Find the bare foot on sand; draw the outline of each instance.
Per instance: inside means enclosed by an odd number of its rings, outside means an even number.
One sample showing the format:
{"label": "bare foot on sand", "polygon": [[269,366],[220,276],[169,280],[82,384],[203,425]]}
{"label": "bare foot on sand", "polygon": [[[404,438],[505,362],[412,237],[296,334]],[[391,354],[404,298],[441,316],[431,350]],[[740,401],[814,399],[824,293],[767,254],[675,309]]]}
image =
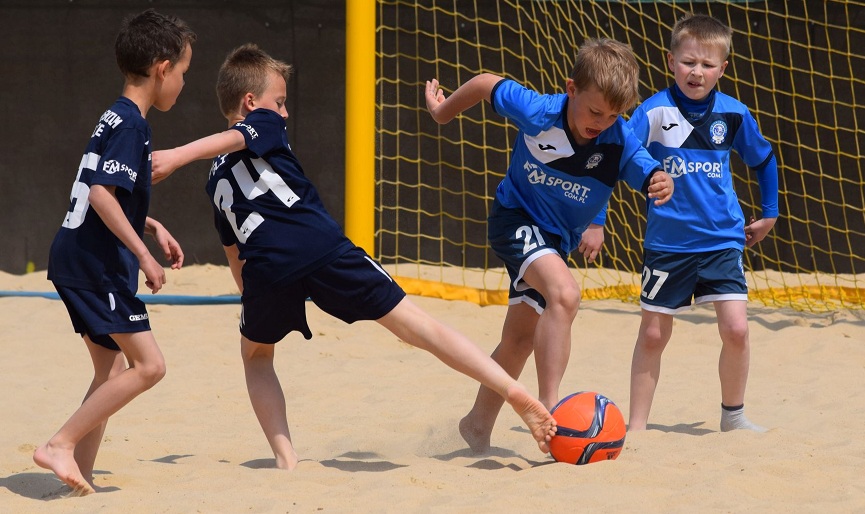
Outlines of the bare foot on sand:
{"label": "bare foot on sand", "polygon": [[473,454],[481,454],[489,451],[491,442],[491,427],[482,427],[472,422],[471,413],[461,419],[459,423],[459,431],[463,439],[469,446]]}
{"label": "bare foot on sand", "polygon": [[83,496],[96,492],[93,488],[85,479],[81,473],[77,464],[74,459],[73,449],[64,449],[52,447],[46,444],[37,449],[34,453],[33,459],[36,464],[43,468],[52,470],[57,477],[71,488],[73,492],[68,496]]}
{"label": "bare foot on sand", "polygon": [[538,446],[543,453],[549,453],[549,442],[556,433],[556,422],[546,407],[538,400],[530,395],[521,384],[515,382],[508,386],[505,392],[505,399],[523,420],[529,429]]}

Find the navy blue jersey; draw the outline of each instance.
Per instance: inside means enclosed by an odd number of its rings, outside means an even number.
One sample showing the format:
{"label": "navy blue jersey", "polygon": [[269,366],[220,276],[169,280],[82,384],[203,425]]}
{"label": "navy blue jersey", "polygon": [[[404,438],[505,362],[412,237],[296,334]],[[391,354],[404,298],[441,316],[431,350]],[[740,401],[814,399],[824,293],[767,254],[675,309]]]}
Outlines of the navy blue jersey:
{"label": "navy blue jersey", "polygon": [[634,133],[674,179],[675,191],[669,202],[658,207],[649,202],[647,228],[644,243],[646,249],[671,252],[700,252],[734,248],[742,250],[745,244],[745,217],[736,195],[730,165],[731,150],[735,150],[746,165],[756,169],[761,191],[763,217],[778,217],[777,169],[770,144],[761,134],[755,120],[745,105],[729,96],[714,90],[708,100],[705,114],[694,121],[672,87],[654,94],[638,107],[628,122]]}
{"label": "navy blue jersey", "polygon": [[240,259],[245,261],[242,271],[245,295],[256,295],[283,280],[297,281],[311,271],[337,257],[354,246],[343,233],[341,228],[326,210],[314,186],[308,179],[288,143],[285,122],[279,114],[268,109],[257,109],[232,127],[244,135],[247,149],[219,156],[214,160],[205,190],[213,202],[216,229],[224,246],[238,245]]}
{"label": "navy blue jersey", "polygon": [[135,103],[121,96],[100,118],[80,163],[70,197],[70,205],[60,229],[53,240],[49,255],[48,278],[58,285],[103,292],[120,290],[137,291],[139,264],[138,259],[107,227],[89,203],[89,193],[93,185],[116,186],[115,195],[129,222],[138,235],[142,237],[149,207],[151,187],[151,130]]}
{"label": "navy blue jersey", "polygon": [[505,208],[521,208],[543,229],[561,236],[561,250],[567,254],[578,246],[583,231],[592,223],[604,224],[606,205],[617,182],[623,180],[634,189],[646,193],[651,172],[661,168],[627,127],[626,122],[620,117],[588,145],[578,145],[567,123],[567,94],[544,95],[528,89],[513,81],[505,79],[496,84],[491,95],[491,102],[496,112],[510,119],[520,129],[515,141],[507,174],[497,189],[497,198]]}

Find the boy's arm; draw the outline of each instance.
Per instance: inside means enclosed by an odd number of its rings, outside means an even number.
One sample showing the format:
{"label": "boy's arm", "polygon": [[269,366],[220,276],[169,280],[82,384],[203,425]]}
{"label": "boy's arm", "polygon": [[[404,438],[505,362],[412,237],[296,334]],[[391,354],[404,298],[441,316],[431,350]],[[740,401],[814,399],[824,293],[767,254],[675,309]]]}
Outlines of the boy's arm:
{"label": "boy's arm", "polygon": [[115,195],[115,186],[105,186],[96,184],[92,186],[89,195],[89,200],[91,205],[106,226],[139,260],[140,269],[144,272],[146,280],[145,284],[154,293],[158,292],[166,282],[164,269],[152,256],[143,241],[135,231],[127,219]]}
{"label": "boy's arm", "polygon": [[236,244],[229,246],[225,246],[224,249],[232,275],[238,287],[241,294],[243,293],[242,268],[245,261],[239,259],[239,250]]}
{"label": "boy's arm", "polygon": [[491,93],[494,87],[503,77],[488,73],[484,73],[474,77],[464,84],[456,89],[450,97],[445,98],[444,93],[439,87],[437,78],[426,82],[425,95],[427,107],[433,119],[440,124],[446,124],[459,114],[484,100],[491,102]]}
{"label": "boy's arm", "polygon": [[184,256],[183,252],[179,244],[175,239],[161,223],[150,217],[146,217],[144,232],[152,236],[162,250],[167,261],[171,262],[171,269],[179,269],[182,267]]}
{"label": "boy's arm", "polygon": [[761,193],[762,218],[758,220],[752,216],[745,227],[746,247],[752,247],[764,239],[773,228],[779,215],[778,202],[778,177],[777,162],[773,154],[764,164],[755,168]]}
{"label": "boy's arm", "polygon": [[238,130],[230,129],[223,132],[211,135],[172,149],[152,152],[152,184],[155,184],[167,178],[177,169],[196,160],[210,159],[223,154],[239,151],[247,147],[243,136]]}

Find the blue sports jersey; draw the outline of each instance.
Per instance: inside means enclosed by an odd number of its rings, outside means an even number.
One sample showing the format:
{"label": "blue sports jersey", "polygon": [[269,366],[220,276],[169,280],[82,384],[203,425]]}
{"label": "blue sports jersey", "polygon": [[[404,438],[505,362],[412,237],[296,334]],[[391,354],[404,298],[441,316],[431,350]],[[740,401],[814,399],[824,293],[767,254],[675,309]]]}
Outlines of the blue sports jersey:
{"label": "blue sports jersey", "polygon": [[603,224],[608,200],[617,181],[624,180],[634,189],[647,192],[649,175],[660,167],[631,132],[621,117],[590,144],[582,146],[577,144],[567,123],[567,94],[544,95],[528,89],[508,78],[496,84],[491,94],[491,102],[496,112],[511,120],[520,129],[515,141],[507,174],[497,189],[496,196],[506,208],[521,208],[543,229],[561,236],[561,250],[567,254],[578,246],[583,231],[592,223]]}
{"label": "blue sports jersey", "polygon": [[136,293],[138,285],[139,262],[132,252],[108,229],[101,218],[90,206],[89,193],[93,185],[114,186],[117,199],[129,222],[138,235],[142,237],[149,206],[151,187],[151,130],[135,103],[121,96],[100,118],[93,132],[80,164],[70,197],[70,205],[62,224],[52,243],[49,256],[48,278],[58,285],[104,292],[124,289]]}
{"label": "blue sports jersey", "polygon": [[763,217],[778,217],[777,169],[771,145],[760,133],[757,123],[744,104],[727,95],[713,91],[707,101],[707,109],[702,117],[692,121],[673,86],[657,93],[641,104],[630,119],[629,124],[637,136],[675,181],[675,192],[670,201],[659,207],[649,202],[644,248],[672,252],[700,252],[731,248],[743,249],[745,244],[745,218],[735,192],[730,165],[730,150],[735,150],[746,165],[756,169],[760,186]]}
{"label": "blue sports jersey", "polygon": [[224,246],[238,245],[240,259],[245,261],[242,271],[245,295],[256,295],[284,280],[298,280],[311,271],[337,257],[354,246],[343,233],[341,228],[326,210],[314,186],[308,179],[288,143],[285,122],[279,114],[269,109],[257,109],[232,127],[244,136],[247,149],[219,156],[214,160],[205,190],[213,202],[216,229]]}

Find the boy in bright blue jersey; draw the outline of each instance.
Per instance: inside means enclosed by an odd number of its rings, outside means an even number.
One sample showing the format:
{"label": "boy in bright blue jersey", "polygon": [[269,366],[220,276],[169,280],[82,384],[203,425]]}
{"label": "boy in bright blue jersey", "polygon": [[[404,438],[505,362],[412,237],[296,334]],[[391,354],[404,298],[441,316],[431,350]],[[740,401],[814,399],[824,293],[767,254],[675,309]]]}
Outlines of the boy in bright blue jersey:
{"label": "boy in bright blue jersey", "polygon": [[[678,21],[673,28],[667,65],[674,74],[675,84],[644,101],[630,118],[629,125],[651,153],[675,179],[676,195],[668,204],[648,206],[641,300],[642,319],[632,359],[629,430],[645,430],[660,372],[662,352],[671,338],[674,314],[695,304],[713,302],[722,343],[719,365],[721,392],[721,431],[744,429],[765,431],[744,417],[744,397],[749,368],[750,350],[747,315],[747,288],[742,259],[744,246],[751,247],[765,238],[778,217],[778,180],[776,160],[771,146],[762,135],[746,105],[714,89],[724,72],[732,42],[732,29],[707,15],[690,15]],[[762,219],[746,222],[735,191],[729,157],[733,150],[756,172],[761,193]]]}
{"label": "boy in bright blue jersey", "polygon": [[154,181],[162,180],[179,167],[197,159],[215,157],[205,190],[213,203],[215,225],[242,297],[241,349],[250,401],[275,457],[277,467],[291,470],[299,461],[290,437],[283,392],[273,366],[275,344],[296,329],[308,340],[312,335],[306,319],[306,298],[310,299],[325,312],[348,323],[373,319],[407,343],[431,352],[444,363],[490,387],[520,415],[543,452],[549,451],[548,442],[555,433],[555,422],[544,406],[481,350],[462,335],[430,317],[407,298],[404,292],[369,255],[350,241],[327,211],[288,143],[286,128],[286,82],[292,67],[272,58],[255,45],[247,44],[232,51],[223,63],[216,86],[222,112],[228,121],[230,129],[178,148],[154,153]]}
{"label": "boy in bright blue jersey", "polygon": [[36,464],[51,470],[78,495],[94,493],[93,468],[108,418],[139,394],[156,384],[165,375],[165,361],[151,332],[145,304],[137,297],[139,267],[152,294],[160,290],[166,282],[165,271],[149,252],[141,236],[146,233],[154,238],[174,270],[182,266],[183,254],[179,245],[161,224],[148,216],[151,186],[151,129],[145,118],[151,107],[164,112],[172,107],[182,89],[191,58],[191,45],[197,37],[183,21],[149,10],[125,20],[115,43],[116,60],[125,80],[121,96],[101,115],[80,163],[71,194],[69,209],[50,249],[48,274],[71,317],[74,330],[82,335],[94,365],[94,377],[81,406],[47,443],[33,453]]}
{"label": "boy in bright blue jersey", "polygon": [[[602,246],[606,205],[617,182],[622,180],[662,206],[673,193],[673,180],[630,132],[621,115],[637,103],[639,67],[631,49],[625,44],[609,39],[588,40],[579,50],[571,77],[567,80],[565,94],[542,94],[499,76],[483,73],[467,81],[446,98],[435,79],[426,82],[426,104],[435,122],[446,123],[465,110],[484,100],[519,128],[505,179],[499,184],[488,222],[488,236],[492,249],[504,262],[511,280],[508,307],[500,343],[491,356],[514,378],[519,376],[530,354],[535,353],[540,401],[550,409],[560,400],[559,388],[568,363],[571,346],[571,329],[581,301],[581,291],[567,264],[568,255],[576,249],[592,262]],[[492,429],[503,402],[491,391],[481,386],[472,409],[460,422],[461,435],[476,453],[489,449]]]}

